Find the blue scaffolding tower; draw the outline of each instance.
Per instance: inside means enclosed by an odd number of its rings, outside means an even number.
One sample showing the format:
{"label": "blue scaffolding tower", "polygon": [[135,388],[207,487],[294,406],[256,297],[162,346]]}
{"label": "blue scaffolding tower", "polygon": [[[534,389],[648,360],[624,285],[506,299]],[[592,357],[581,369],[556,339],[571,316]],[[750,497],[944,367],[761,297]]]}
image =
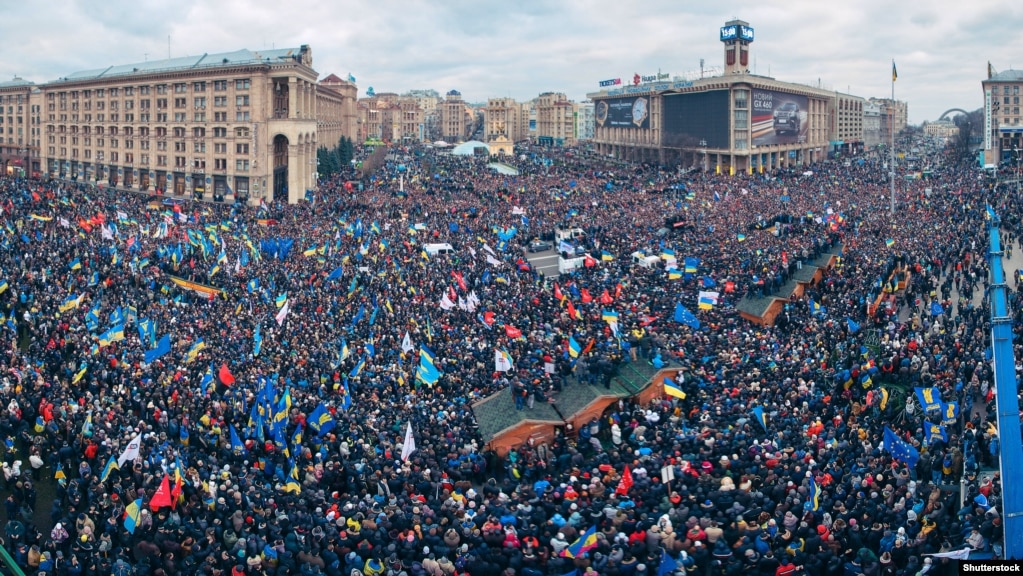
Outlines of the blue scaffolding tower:
{"label": "blue scaffolding tower", "polygon": [[987,206],[990,243],[989,259],[991,278],[991,332],[995,382],[997,397],[997,420],[1000,445],[1000,465],[1004,535],[1004,558],[1018,560],[1023,559],[1023,484],[1014,481],[1023,477],[1023,445],[1021,441],[1020,415],[1013,346],[1012,314],[1008,306],[1007,289],[1002,261],[999,220],[992,208]]}

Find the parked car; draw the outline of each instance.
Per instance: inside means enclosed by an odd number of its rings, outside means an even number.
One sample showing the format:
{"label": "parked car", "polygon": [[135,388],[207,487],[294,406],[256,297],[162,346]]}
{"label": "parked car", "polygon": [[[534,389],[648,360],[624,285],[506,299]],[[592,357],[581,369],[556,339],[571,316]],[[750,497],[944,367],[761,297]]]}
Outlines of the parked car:
{"label": "parked car", "polygon": [[539,252],[543,252],[552,249],[553,247],[552,243],[546,241],[540,240],[534,240],[528,244],[527,248],[528,252],[532,253]]}

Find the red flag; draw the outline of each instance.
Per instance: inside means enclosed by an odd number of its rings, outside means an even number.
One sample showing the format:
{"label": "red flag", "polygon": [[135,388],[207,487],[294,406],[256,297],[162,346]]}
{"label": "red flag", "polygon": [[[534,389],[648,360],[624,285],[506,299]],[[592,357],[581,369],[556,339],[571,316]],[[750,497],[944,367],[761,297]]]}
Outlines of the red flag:
{"label": "red flag", "polygon": [[580,292],[581,292],[581,299],[584,304],[586,303],[590,303],[593,299],[591,295],[586,288],[582,288]]}
{"label": "red flag", "polygon": [[452,271],[452,275],[456,280],[460,289],[464,291],[466,290],[466,284],[463,275],[459,272]]}
{"label": "red flag", "polygon": [[449,286],[448,293],[448,298],[453,302],[457,301],[458,298],[456,293],[453,287]]}
{"label": "red flag", "polygon": [[586,254],[584,260],[584,266],[588,268],[588,267],[592,267],[596,266],[596,261],[593,257],[588,254]]}
{"label": "red flag", "polygon": [[606,289],[605,289],[600,297],[601,304],[608,305],[612,303],[614,299],[610,295]]}
{"label": "red flag", "polygon": [[487,311],[483,313],[483,317],[484,323],[490,326],[494,324],[495,318],[495,313],[491,311]]}
{"label": "red flag", "polygon": [[578,319],[582,319],[581,315],[575,308],[572,302],[568,300],[567,310],[571,318]]}
{"label": "red flag", "polygon": [[640,326],[642,327],[646,327],[653,323],[658,318],[655,316],[644,316],[644,319],[640,322]]}
{"label": "red flag", "polygon": [[556,283],[555,282],[554,289],[554,297],[560,301],[564,300],[564,296],[558,284]]}
{"label": "red flag", "polygon": [[40,197],[38,193],[36,192],[32,192],[32,196],[33,200],[37,202],[40,201]]}
{"label": "red flag", "polygon": [[616,285],[615,296],[614,296],[616,299],[620,297],[622,289],[622,284],[619,283]]}
{"label": "red flag", "polygon": [[230,372],[225,362],[219,369],[219,378],[221,382],[226,386],[230,386],[235,382],[235,378]]}
{"label": "red flag", "polygon": [[91,232],[92,228],[92,226],[87,220],[83,219],[79,219],[79,225],[87,232]]}
{"label": "red flag", "polygon": [[182,493],[183,478],[182,477],[179,468],[175,468],[175,483],[173,488],[171,491],[171,496],[172,500],[171,504],[172,508],[176,508],[176,505],[178,502]]}
{"label": "red flag", "polygon": [[169,482],[169,476],[165,474],[160,487],[153,496],[149,504],[152,511],[156,512],[159,508],[172,505],[171,492]]}
{"label": "red flag", "polygon": [[522,336],[522,331],[510,325],[505,325],[505,330],[507,337],[514,339],[518,338]]}
{"label": "red flag", "polygon": [[724,291],[727,293],[731,293],[735,291],[735,283],[732,281],[727,281],[725,284]]}
{"label": "red flag", "polygon": [[581,355],[585,355],[589,353],[592,349],[595,343],[595,339],[591,338],[586,347],[582,350]]}
{"label": "red flag", "polygon": [[621,479],[615,491],[616,494],[623,495],[627,495],[629,490],[633,485],[632,475],[630,469],[626,466]]}

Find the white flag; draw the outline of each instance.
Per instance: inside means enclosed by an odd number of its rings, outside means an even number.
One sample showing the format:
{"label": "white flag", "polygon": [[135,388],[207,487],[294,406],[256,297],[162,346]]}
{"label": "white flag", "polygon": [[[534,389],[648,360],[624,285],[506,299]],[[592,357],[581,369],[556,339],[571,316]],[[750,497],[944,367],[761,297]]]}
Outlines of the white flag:
{"label": "white flag", "polygon": [[484,243],[483,246],[484,250],[490,254],[491,255],[496,256],[496,253],[488,244]]}
{"label": "white flag", "polygon": [[459,309],[464,311],[468,311],[468,305],[464,299],[463,297],[459,296],[458,300],[457,301],[457,305]]}
{"label": "white flag", "polygon": [[108,240],[113,240],[113,233],[111,229],[104,224],[101,229],[101,238]]}
{"label": "white flag", "polygon": [[445,294],[440,302],[440,307],[444,310],[448,310],[452,309],[456,304]]}
{"label": "white flag", "polygon": [[401,456],[403,462],[407,461],[410,456],[416,449],[411,422],[408,422],[404,441]]}
{"label": "white flag", "polygon": [[486,261],[491,265],[496,266],[502,266],[502,262],[499,260],[488,254],[486,257]]}
{"label": "white flag", "polygon": [[117,211],[116,213],[119,220],[128,220],[128,216],[126,212],[121,211]]}
{"label": "white flag", "polygon": [[70,222],[66,219],[62,217],[62,218],[59,219],[60,225],[65,228],[69,228],[70,226]]}
{"label": "white flag", "polygon": [[407,353],[415,348],[411,340],[410,335],[407,330],[402,341],[401,347],[403,352]]}
{"label": "white flag", "polygon": [[278,325],[282,325],[288,314],[290,307],[290,300],[286,300],[284,305],[278,313],[276,314],[275,318],[278,324]]}
{"label": "white flag", "polygon": [[495,372],[506,372],[512,369],[513,365],[510,354],[498,348],[495,352]]}
{"label": "white flag", "polygon": [[947,558],[959,560],[967,560],[973,549],[968,547],[963,549],[953,551],[930,554],[924,554],[924,556],[930,556],[940,558]]}
{"label": "white flag", "polygon": [[139,457],[140,453],[141,433],[138,433],[129,443],[126,449],[118,459],[118,467],[123,466],[125,462],[131,461]]}

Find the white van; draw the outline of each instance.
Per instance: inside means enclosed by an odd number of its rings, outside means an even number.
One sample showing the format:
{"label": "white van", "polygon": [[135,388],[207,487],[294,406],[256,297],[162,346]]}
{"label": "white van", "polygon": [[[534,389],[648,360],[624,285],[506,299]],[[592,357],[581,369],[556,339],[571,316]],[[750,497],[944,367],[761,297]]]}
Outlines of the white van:
{"label": "white van", "polygon": [[431,244],[425,244],[424,249],[429,256],[446,255],[454,254],[455,250],[449,243],[435,243]]}
{"label": "white van", "polygon": [[579,228],[573,228],[569,229],[559,229],[555,231],[555,238],[556,242],[564,241],[575,242],[585,237],[585,232]]}
{"label": "white van", "polygon": [[648,268],[654,268],[660,263],[661,259],[659,256],[653,255],[646,255],[645,253],[636,251],[631,255],[635,264]]}
{"label": "white van", "polygon": [[565,274],[577,269],[584,268],[585,262],[585,257],[567,258],[559,257],[558,262],[558,266],[559,274]]}

